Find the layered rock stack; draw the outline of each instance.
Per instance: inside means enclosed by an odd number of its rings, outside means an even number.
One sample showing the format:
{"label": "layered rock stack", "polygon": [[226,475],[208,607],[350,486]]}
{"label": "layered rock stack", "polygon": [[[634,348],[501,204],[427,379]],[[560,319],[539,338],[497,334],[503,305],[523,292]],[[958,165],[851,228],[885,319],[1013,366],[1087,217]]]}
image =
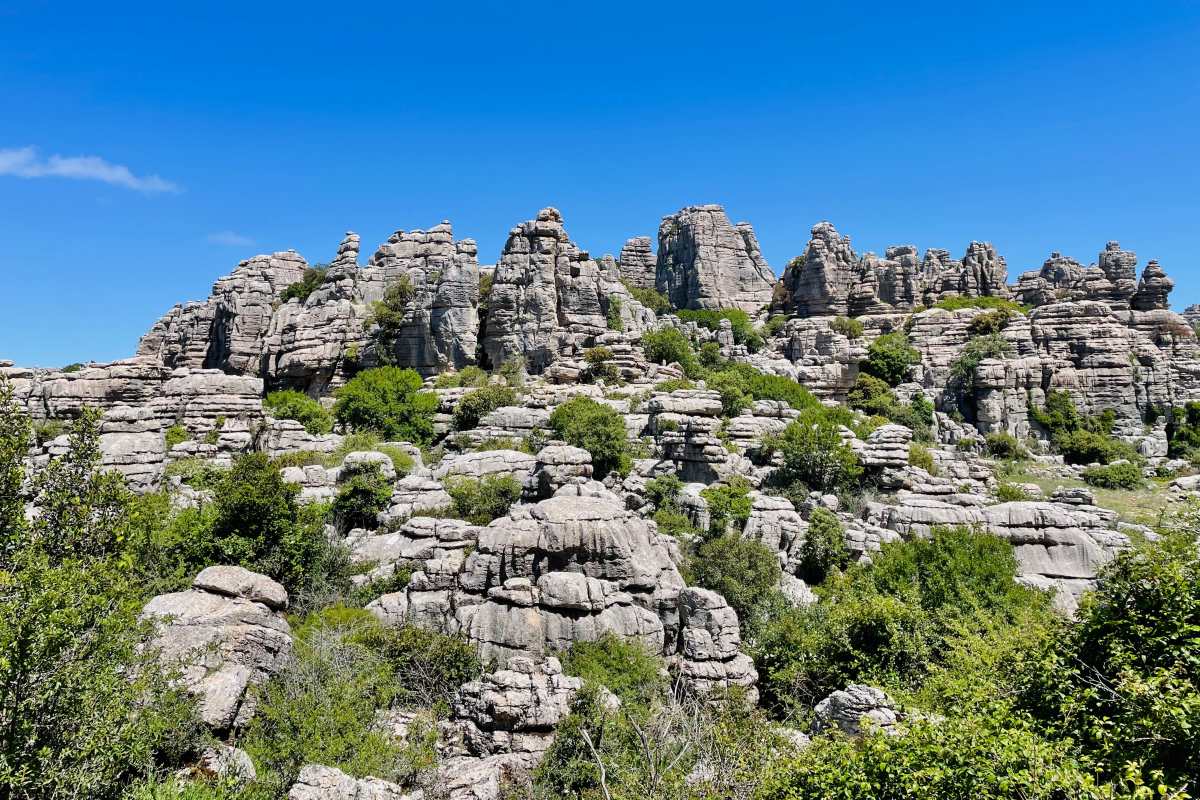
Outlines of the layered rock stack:
{"label": "layered rock stack", "polygon": [[738,308],[752,314],[770,303],[775,282],[774,274],[763,258],[752,227],[746,222],[731,225],[722,205],[690,206],[664,218],[659,228],[656,288],[666,294],[675,308],[702,309]]}
{"label": "layered rock stack", "polygon": [[656,285],[656,259],[652,249],[652,243],[650,237],[642,236],[628,239],[622,248],[619,257],[619,267],[621,278],[630,285],[642,289],[654,289]]}

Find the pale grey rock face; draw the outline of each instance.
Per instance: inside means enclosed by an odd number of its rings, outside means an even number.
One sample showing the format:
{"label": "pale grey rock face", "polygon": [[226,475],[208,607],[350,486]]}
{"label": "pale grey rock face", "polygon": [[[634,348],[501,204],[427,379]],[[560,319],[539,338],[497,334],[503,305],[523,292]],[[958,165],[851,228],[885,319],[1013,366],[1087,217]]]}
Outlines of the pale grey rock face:
{"label": "pale grey rock face", "polygon": [[745,691],[748,702],[757,704],[758,692],[755,686],[758,676],[751,659],[741,651],[740,629],[737,615],[722,596],[712,591],[696,587],[687,587],[680,592],[678,601],[680,622],[679,651],[676,661],[681,675],[692,688],[702,694],[717,689],[739,687]]}
{"label": "pale grey rock face", "polygon": [[619,260],[619,267],[621,278],[632,286],[643,289],[654,289],[656,284],[656,259],[652,249],[651,237],[645,236],[629,238],[621,249]]}
{"label": "pale grey rock face", "polygon": [[523,485],[527,483],[537,467],[537,457],[515,450],[488,450],[490,451],[469,452],[445,457],[433,470],[433,477],[442,481],[455,478],[467,478],[479,480],[489,476],[511,476]]}
{"label": "pale grey rock face", "polygon": [[150,644],[165,670],[178,670],[180,683],[199,700],[199,714],[204,723],[217,732],[243,727],[256,711],[252,687],[259,686],[284,667],[291,655],[292,642],[290,629],[280,610],[287,604],[287,595],[283,588],[268,578],[237,567],[211,567],[199,573],[190,590],[156,596],[143,607],[142,618],[152,620],[156,632]]}
{"label": "pale grey rock face", "polygon": [[810,240],[803,255],[788,264],[782,277],[781,309],[802,316],[844,315],[848,314],[850,289],[858,268],[858,259],[847,237],[841,236],[830,222],[821,222],[812,227]]}
{"label": "pale grey rock face", "polygon": [[463,685],[453,704],[450,724],[462,749],[476,757],[510,754],[521,757],[527,767],[534,766],[551,744],[555,729],[570,712],[570,705],[583,683],[581,679],[565,675],[557,658],[551,657],[538,661],[524,657],[515,657],[508,660],[504,667]]}
{"label": "pale grey rock face", "polygon": [[206,778],[232,780],[241,784],[256,780],[257,773],[251,758],[244,750],[217,742],[207,747],[201,755],[196,766],[197,771]]}
{"label": "pale grey rock face", "polygon": [[496,367],[520,355],[532,373],[542,373],[558,356],[579,353],[609,331],[608,318],[616,302],[623,332],[634,337],[654,326],[655,314],[636,302],[622,283],[617,263],[610,258],[595,260],[570,240],[557,209],[545,208],[535,218],[512,229],[495,271],[482,347],[491,365]]}
{"label": "pale grey rock face", "polygon": [[718,205],[690,206],[664,218],[659,228],[656,285],[658,291],[665,293],[675,307],[697,309],[738,308],[752,314],[771,302],[775,277],[762,255],[752,227],[747,223],[731,224],[723,208]]}
{"label": "pale grey rock face", "polygon": [[420,791],[413,795],[405,793],[399,785],[371,777],[356,779],[335,768],[318,765],[306,765],[301,770],[295,783],[290,788],[287,796],[288,800],[419,800]]}
{"label": "pale grey rock face", "polygon": [[836,691],[818,703],[814,710],[815,716],[813,727],[816,732],[837,729],[851,736],[858,736],[870,730],[876,729],[891,732],[903,718],[889,697],[881,689],[861,684],[853,684]]}

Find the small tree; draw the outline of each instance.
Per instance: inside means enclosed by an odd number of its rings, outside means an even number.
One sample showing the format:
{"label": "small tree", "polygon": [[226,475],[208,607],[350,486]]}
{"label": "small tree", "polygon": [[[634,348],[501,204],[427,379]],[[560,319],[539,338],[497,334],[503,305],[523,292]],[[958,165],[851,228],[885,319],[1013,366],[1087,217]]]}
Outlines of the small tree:
{"label": "small tree", "polygon": [[894,332],[879,336],[868,346],[868,357],[862,366],[863,370],[885,382],[890,386],[895,386],[905,381],[913,367],[921,362],[920,352],[910,345],[907,335],[902,332]]}
{"label": "small tree", "polygon": [[329,433],[332,428],[333,416],[320,402],[299,391],[289,389],[269,393],[263,403],[264,408],[276,418],[292,420],[300,422],[308,433],[318,435]]}
{"label": "small tree", "polygon": [[600,479],[613,470],[626,471],[630,464],[627,434],[623,416],[612,408],[589,398],[578,396],[560,405],[551,413],[549,421],[557,437],[574,446],[583,448],[591,454],[595,476]]}
{"label": "small tree", "polygon": [[781,572],[777,555],[761,542],[734,534],[729,534],[707,540],[700,545],[688,563],[688,571],[694,584],[720,593],[738,614],[743,630],[755,623],[779,583]]}
{"label": "small tree", "polygon": [[822,409],[814,409],[803,413],[777,436],[769,441],[770,446],[781,451],[784,463],[777,473],[777,480],[788,486],[799,483],[809,490],[827,492],[853,487],[862,473],[862,468],[854,451],[844,442],[838,424]]}
{"label": "small tree", "polygon": [[437,408],[437,398],[434,394],[421,391],[422,379],[414,370],[387,366],[363,371],[334,393],[337,399],[334,409],[335,419],[356,431],[374,431],[388,439],[409,441],[418,444],[427,444],[433,438],[433,418]]}
{"label": "small tree", "polygon": [[812,510],[808,527],[800,552],[800,577],[806,582],[814,585],[822,583],[832,571],[844,569],[849,562],[850,555],[845,543],[843,528],[837,517],[827,509],[819,507]]}

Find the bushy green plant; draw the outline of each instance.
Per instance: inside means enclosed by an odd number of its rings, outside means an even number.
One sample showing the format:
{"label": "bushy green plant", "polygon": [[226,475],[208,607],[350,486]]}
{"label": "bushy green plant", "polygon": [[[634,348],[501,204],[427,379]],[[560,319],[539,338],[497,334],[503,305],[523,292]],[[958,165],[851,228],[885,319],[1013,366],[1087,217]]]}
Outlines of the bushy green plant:
{"label": "bushy green plant", "polygon": [[781,571],[776,553],[759,541],[734,534],[727,534],[702,541],[687,565],[687,575],[691,583],[719,592],[736,612],[744,630],[755,623],[775,592],[780,580]]}
{"label": "bushy green plant", "polygon": [[676,316],[685,321],[694,322],[698,325],[712,331],[719,331],[722,320],[728,320],[731,325],[731,330],[735,344],[746,345],[752,352],[762,347],[762,338],[755,332],[748,314],[741,309],[699,310],[682,309],[674,312]]}
{"label": "bushy green plant", "polygon": [[671,311],[671,305],[666,295],[651,288],[639,288],[625,281],[624,285],[635,300],[658,315],[662,315]]}
{"label": "bushy green plant", "polygon": [[741,531],[750,515],[752,507],[752,500],[749,495],[750,486],[747,480],[738,474],[728,478],[724,483],[714,484],[701,491],[701,496],[707,501],[710,518],[710,533],[714,535],[723,535],[728,529],[736,533]]}
{"label": "bushy green plant", "polygon": [[658,508],[653,515],[653,519],[660,532],[678,539],[687,539],[701,535],[699,531],[688,516],[673,506]]}
{"label": "bushy green plant", "polygon": [[470,365],[454,372],[444,372],[438,375],[434,384],[436,388],[477,388],[488,385],[488,374],[478,366]]}
{"label": "bushy green plant", "polygon": [[421,445],[429,443],[433,436],[433,418],[437,408],[437,396],[421,390],[423,383],[420,375],[413,370],[385,366],[361,372],[336,392],[334,414],[338,421],[357,431],[373,431],[388,439],[408,441]]}
{"label": "bushy green plant", "polygon": [[847,405],[871,415],[886,416],[897,406],[899,401],[889,385],[885,381],[866,373],[860,373],[855,382],[847,394]]}
{"label": "bushy green plant", "polygon": [[851,339],[857,339],[862,337],[865,330],[863,324],[858,320],[840,316],[834,318],[830,324],[830,329]]}
{"label": "bushy green plant", "polygon": [[1126,461],[1122,461],[1117,463],[1103,466],[1093,466],[1084,470],[1081,477],[1087,485],[1110,489],[1120,489],[1133,490],[1142,488],[1145,484],[1141,469],[1133,463]]}
{"label": "bushy green plant", "polygon": [[370,322],[378,326],[385,339],[392,339],[401,331],[405,323],[409,304],[417,292],[408,274],[402,274],[386,287],[382,300],[374,302],[371,307]]}
{"label": "bushy green plant", "polygon": [[880,335],[869,344],[867,359],[860,365],[863,371],[885,382],[890,386],[895,386],[907,380],[913,366],[919,364],[921,359],[920,354],[909,342],[907,335],[901,331]]}
{"label": "bushy green plant", "polygon": [[932,454],[928,448],[917,442],[911,442],[909,448],[909,454],[908,463],[912,466],[920,468],[932,475],[937,475],[936,465]]}
{"label": "bushy green plant", "polygon": [[798,577],[812,585],[822,584],[832,572],[844,570],[850,561],[850,554],[846,545],[843,527],[835,514],[824,507],[817,507],[811,512],[805,537],[800,549],[800,568]]}
{"label": "bushy green plant", "polygon": [[611,633],[607,633],[597,640],[576,642],[561,656],[562,666],[566,674],[582,678],[588,686],[603,686],[616,695],[625,703],[647,706],[666,690],[662,658],[649,651],[643,643],[635,639],[625,639]]}
{"label": "bushy green plant", "polygon": [[1029,453],[1017,438],[1008,432],[1002,431],[988,434],[985,438],[985,445],[989,455],[995,458],[1014,461],[1025,460],[1029,458]]}
{"label": "bushy green plant", "polygon": [[299,421],[308,433],[318,435],[329,433],[333,424],[333,416],[320,402],[299,391],[289,389],[269,393],[263,403],[263,407],[275,418]]}
{"label": "bushy green plant", "polygon": [[391,485],[384,476],[378,464],[363,462],[355,465],[351,468],[343,467],[341,478],[342,482],[332,504],[332,510],[340,530],[344,532],[354,528],[364,528],[373,529],[376,525],[377,515],[388,507],[392,493]]}
{"label": "bushy green plant", "polygon": [[645,487],[645,496],[656,508],[675,507],[683,485],[682,481],[673,473],[667,473],[647,481]]}
{"label": "bushy green plant", "polygon": [[768,338],[774,337],[784,329],[788,320],[788,316],[781,314],[772,314],[763,327],[763,335]]}
{"label": "bushy green plant", "polygon": [[614,470],[625,472],[630,468],[629,446],[623,416],[613,408],[586,397],[578,396],[556,407],[548,419],[556,436],[572,445],[586,450],[591,454],[595,477],[601,478]]}
{"label": "bushy green plant", "polygon": [[624,324],[621,316],[622,304],[621,299],[615,295],[608,298],[608,304],[606,314],[606,323],[609,330],[620,331],[624,331]]}
{"label": "bushy green plant", "polygon": [[164,436],[165,446],[168,451],[177,445],[189,440],[191,437],[184,425],[177,424],[168,428],[165,432]]}
{"label": "bushy green plant", "polygon": [[1006,358],[1012,351],[1014,346],[999,334],[978,335],[969,340],[963,350],[950,366],[950,380],[960,396],[969,398],[974,391],[977,368],[984,359]]}
{"label": "bushy green plant", "polygon": [[285,303],[294,298],[299,299],[302,304],[306,301],[310,294],[323,284],[328,267],[323,264],[317,264],[305,269],[301,281],[290,284],[284,289],[281,295],[281,301]]}
{"label": "bushy green plant", "polygon": [[705,370],[713,370],[722,368],[726,364],[726,360],[721,354],[720,345],[715,342],[705,342],[701,347],[698,356],[699,363]]}
{"label": "bushy green plant", "polygon": [[1052,440],[1054,446],[1068,464],[1090,464],[1095,463],[1104,464],[1121,459],[1134,459],[1140,461],[1140,457],[1131,446],[1100,433],[1082,429],[1057,434]]}
{"label": "bushy green plant", "polygon": [[997,499],[1002,502],[1026,501],[1032,499],[1028,492],[1021,487],[1012,483],[1002,482],[997,485],[995,493]]}
{"label": "bushy green plant", "polygon": [[769,439],[766,446],[782,453],[783,465],[776,471],[775,482],[784,487],[800,484],[809,491],[831,492],[855,487],[862,471],[857,455],[842,439],[836,415],[820,407],[804,411],[778,435]]}
{"label": "bushy green plant", "polygon": [[952,296],[941,300],[930,307],[952,311],[971,308],[1005,311],[1015,314],[1023,314],[1027,312],[1027,307],[1015,302],[1001,297],[987,296],[972,297]]}
{"label": "bushy green plant", "polygon": [[455,516],[477,525],[485,525],[491,521],[507,514],[511,506],[520,499],[522,489],[520,483],[512,475],[488,475],[478,479],[463,477],[450,478],[445,481],[445,489],[452,499],[452,509]]}
{"label": "bushy green plant", "polygon": [[968,325],[968,333],[974,336],[998,334],[1005,328],[1014,315],[1014,312],[1008,309],[997,309],[995,310],[987,311],[974,317]]}
{"label": "bushy green plant", "polygon": [[518,400],[515,390],[506,385],[488,385],[465,394],[455,406],[453,414],[454,429],[462,431],[476,428],[484,416],[499,408],[516,404]]}
{"label": "bushy green plant", "polygon": [[597,346],[584,351],[584,360],[587,365],[584,376],[589,383],[598,380],[603,380],[609,383],[619,382],[621,376],[619,368],[612,361],[614,354],[610,348],[603,346]]}
{"label": "bushy green plant", "polygon": [[1200,459],[1200,402],[1190,400],[1180,409],[1172,409],[1168,415],[1167,433],[1169,445],[1168,454],[1171,458],[1184,458],[1194,461]]}
{"label": "bushy green plant", "polygon": [[695,377],[699,375],[700,367],[689,341],[685,335],[676,328],[665,327],[658,330],[645,333],[642,337],[641,343],[646,359],[652,363],[665,364],[678,363],[688,377]]}

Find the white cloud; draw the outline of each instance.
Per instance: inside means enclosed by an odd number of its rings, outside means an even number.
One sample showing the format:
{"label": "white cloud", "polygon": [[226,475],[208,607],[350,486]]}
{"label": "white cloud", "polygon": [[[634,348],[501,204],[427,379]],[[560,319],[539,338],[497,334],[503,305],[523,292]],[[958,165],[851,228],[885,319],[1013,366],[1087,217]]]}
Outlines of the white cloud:
{"label": "white cloud", "polygon": [[255,241],[251,238],[229,230],[225,230],[209,234],[207,238],[210,243],[219,245],[248,247],[254,245]]}
{"label": "white cloud", "polygon": [[156,175],[137,176],[126,166],[111,163],[97,156],[67,156],[52,155],[47,158],[40,158],[35,147],[0,149],[0,175],[9,175],[24,178],[59,177],[83,180],[93,180],[149,194],[166,193],[177,193],[181,190],[179,186]]}

